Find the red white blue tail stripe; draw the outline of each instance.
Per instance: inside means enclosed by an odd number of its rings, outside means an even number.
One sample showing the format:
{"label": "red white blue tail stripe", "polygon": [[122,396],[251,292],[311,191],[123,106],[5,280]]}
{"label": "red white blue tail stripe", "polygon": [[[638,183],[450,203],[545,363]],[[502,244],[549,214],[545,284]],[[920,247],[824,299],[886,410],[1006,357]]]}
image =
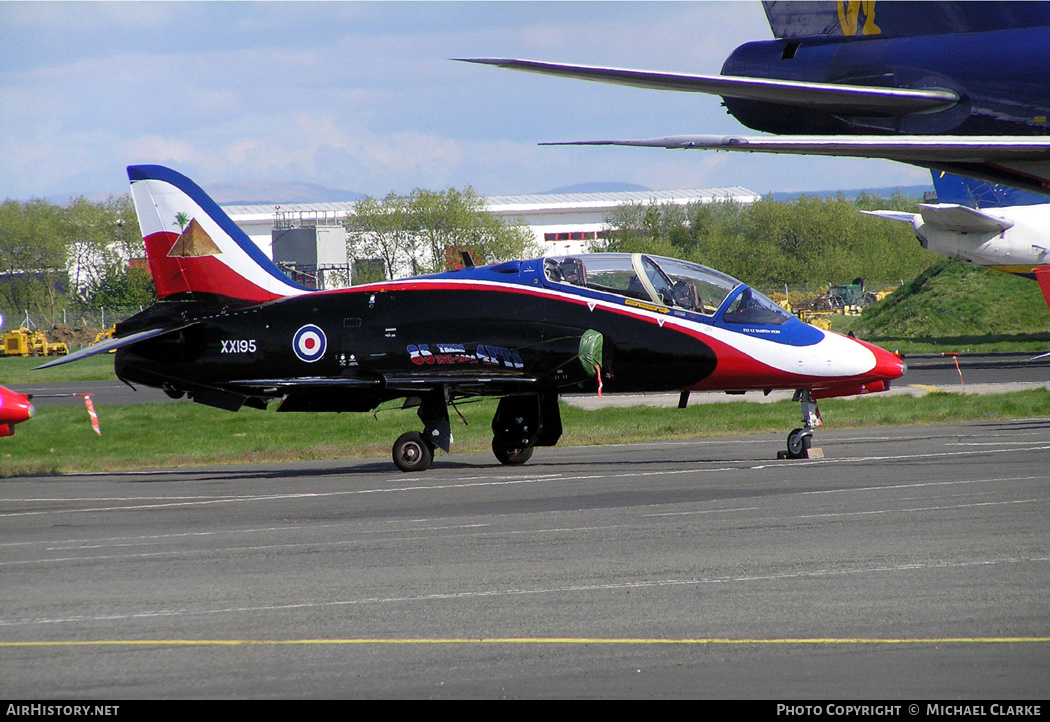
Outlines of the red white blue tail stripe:
{"label": "red white blue tail stripe", "polygon": [[154,165],[128,166],[131,190],[158,296],[162,299],[179,294],[204,293],[250,301],[260,302],[306,293],[312,290],[292,282],[225,213],[205,192],[191,180],[171,169]]}

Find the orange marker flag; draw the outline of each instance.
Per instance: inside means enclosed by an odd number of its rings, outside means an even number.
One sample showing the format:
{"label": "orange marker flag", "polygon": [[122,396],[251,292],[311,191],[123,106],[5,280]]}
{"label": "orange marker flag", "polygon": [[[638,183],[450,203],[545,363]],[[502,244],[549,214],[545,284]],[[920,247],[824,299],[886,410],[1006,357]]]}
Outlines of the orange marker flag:
{"label": "orange marker flag", "polygon": [[101,436],[100,424],[99,421],[98,416],[94,408],[91,394],[76,394],[79,396],[83,396],[86,408],[91,420],[92,427],[97,435]]}

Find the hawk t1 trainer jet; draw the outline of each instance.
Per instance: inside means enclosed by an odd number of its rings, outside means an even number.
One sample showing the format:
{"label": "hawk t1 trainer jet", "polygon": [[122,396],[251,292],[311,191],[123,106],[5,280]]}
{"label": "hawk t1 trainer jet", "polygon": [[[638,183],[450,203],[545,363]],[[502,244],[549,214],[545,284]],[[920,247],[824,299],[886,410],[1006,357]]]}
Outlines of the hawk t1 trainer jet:
{"label": "hawk t1 trainer jet", "polygon": [[392,460],[404,472],[428,469],[435,449],[450,450],[449,404],[464,397],[494,396],[500,399],[492,422],[494,454],[502,464],[524,464],[537,446],[554,446],[562,433],[558,396],[567,392],[727,391],[733,393],[793,388],[802,407],[803,425],[789,434],[786,456],[804,457],[819,419],[816,399],[882,391],[905,370],[899,357],[869,344],[808,326],[740,281],[698,264],[638,254],[603,254],[547,257],[324,291],[307,289],[291,282],[196,184],[174,170],[150,165],[129,167],[127,172],[160,302],[117,326],[115,338],[40,367],[44,368],[116,348],[115,374],[128,383],[163,388],[169,395],[232,411],[277,402],[279,412],[365,412],[396,398],[416,409],[424,430],[406,432],[393,443]]}

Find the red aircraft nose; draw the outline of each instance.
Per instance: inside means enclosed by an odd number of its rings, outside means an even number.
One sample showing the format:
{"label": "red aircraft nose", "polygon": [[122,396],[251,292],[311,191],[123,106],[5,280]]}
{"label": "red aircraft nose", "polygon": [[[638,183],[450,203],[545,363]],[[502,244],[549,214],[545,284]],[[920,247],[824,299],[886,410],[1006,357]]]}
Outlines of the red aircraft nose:
{"label": "red aircraft nose", "polygon": [[35,410],[28,396],[14,392],[0,385],[0,436],[10,436],[13,432],[13,425],[27,420],[34,415]]}
{"label": "red aircraft nose", "polygon": [[888,381],[902,377],[907,368],[905,363],[898,354],[890,352],[868,343],[860,341],[865,346],[875,355],[876,363],[870,374],[880,380]]}

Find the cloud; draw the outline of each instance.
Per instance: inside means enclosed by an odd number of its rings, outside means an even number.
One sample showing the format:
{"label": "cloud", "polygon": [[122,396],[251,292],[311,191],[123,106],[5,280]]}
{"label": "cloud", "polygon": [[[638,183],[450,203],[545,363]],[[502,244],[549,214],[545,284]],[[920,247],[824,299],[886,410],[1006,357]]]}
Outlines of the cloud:
{"label": "cloud", "polygon": [[734,184],[764,190],[780,183],[823,183],[815,172],[777,170],[803,167],[779,159],[617,148],[538,148],[539,141],[613,137],[644,137],[682,133],[731,133],[743,130],[712,97],[651,91],[536,76],[449,62],[452,57],[501,55],[690,72],[717,72],[728,53],[742,41],[770,36],[759,3],[250,3],[0,3],[0,26],[14,29],[0,46],[0,194],[20,198],[64,192],[122,191],[122,166],[132,162],[169,162],[202,181],[301,180],[381,195],[390,189],[471,184],[484,193],[519,193],[593,180],[635,182],[657,188]]}

